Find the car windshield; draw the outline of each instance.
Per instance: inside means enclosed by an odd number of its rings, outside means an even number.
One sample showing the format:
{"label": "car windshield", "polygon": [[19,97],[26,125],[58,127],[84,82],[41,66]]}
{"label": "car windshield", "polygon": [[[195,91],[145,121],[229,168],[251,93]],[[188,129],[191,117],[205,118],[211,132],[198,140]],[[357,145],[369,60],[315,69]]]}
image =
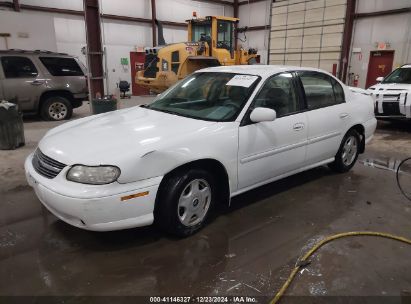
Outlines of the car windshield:
{"label": "car windshield", "polygon": [[213,121],[233,121],[241,111],[258,82],[260,78],[260,76],[228,73],[204,72],[193,74],[163,93],[159,95],[154,102],[146,107],[151,109],[188,117],[197,119]]}
{"label": "car windshield", "polygon": [[394,71],[384,79],[382,83],[390,83],[407,84],[411,84],[411,68],[399,68]]}

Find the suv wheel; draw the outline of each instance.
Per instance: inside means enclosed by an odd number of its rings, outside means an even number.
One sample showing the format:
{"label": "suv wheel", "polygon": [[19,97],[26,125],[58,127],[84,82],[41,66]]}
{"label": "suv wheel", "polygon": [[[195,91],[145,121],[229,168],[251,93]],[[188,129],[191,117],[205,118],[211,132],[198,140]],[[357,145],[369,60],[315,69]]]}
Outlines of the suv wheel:
{"label": "suv wheel", "polygon": [[181,172],[167,178],[161,186],[158,195],[154,214],[155,218],[155,223],[167,232],[183,237],[191,235],[201,229],[205,224],[213,207],[216,195],[216,189],[214,179],[212,175],[206,171],[201,169],[192,169],[185,172]]}
{"label": "suv wheel", "polygon": [[358,157],[359,153],[360,141],[360,137],[357,131],[353,130],[349,130],[344,137],[341,144],[339,149],[336,155],[333,163],[329,164],[329,167],[333,170],[337,172],[343,173],[349,171],[354,165]]}
{"label": "suv wheel", "polygon": [[41,116],[46,120],[58,121],[71,118],[73,110],[72,106],[70,102],[67,98],[60,96],[52,96],[47,98],[43,104],[41,111]]}

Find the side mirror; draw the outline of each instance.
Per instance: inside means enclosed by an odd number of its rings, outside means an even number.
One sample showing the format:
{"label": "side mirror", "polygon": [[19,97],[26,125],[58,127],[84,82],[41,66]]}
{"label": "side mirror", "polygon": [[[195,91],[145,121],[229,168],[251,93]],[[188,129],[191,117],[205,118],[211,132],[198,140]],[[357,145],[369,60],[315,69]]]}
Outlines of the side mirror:
{"label": "side mirror", "polygon": [[379,84],[380,83],[384,80],[384,77],[377,77],[376,80]]}
{"label": "side mirror", "polygon": [[274,121],[276,118],[276,111],[272,109],[268,108],[261,107],[257,107],[251,112],[250,116],[250,120],[255,123],[267,121]]}

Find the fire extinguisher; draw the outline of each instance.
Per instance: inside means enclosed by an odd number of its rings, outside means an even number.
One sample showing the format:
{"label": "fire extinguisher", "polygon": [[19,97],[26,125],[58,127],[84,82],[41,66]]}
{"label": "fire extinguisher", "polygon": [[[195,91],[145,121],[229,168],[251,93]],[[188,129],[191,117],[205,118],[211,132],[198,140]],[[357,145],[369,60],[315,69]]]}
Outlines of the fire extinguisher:
{"label": "fire extinguisher", "polygon": [[359,79],[359,75],[357,74],[354,75],[353,85],[354,87],[358,87]]}

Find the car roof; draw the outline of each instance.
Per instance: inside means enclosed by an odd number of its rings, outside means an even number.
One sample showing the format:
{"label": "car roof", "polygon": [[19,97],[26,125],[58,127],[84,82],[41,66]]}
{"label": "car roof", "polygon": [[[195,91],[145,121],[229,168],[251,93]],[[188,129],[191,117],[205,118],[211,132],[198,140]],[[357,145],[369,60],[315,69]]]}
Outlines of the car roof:
{"label": "car roof", "polygon": [[75,57],[65,53],[61,53],[45,50],[30,50],[14,49],[11,49],[7,50],[0,50],[0,55],[4,54],[9,55],[51,55],[56,56]]}
{"label": "car roof", "polygon": [[405,64],[400,67],[401,68],[411,68],[411,64]]}
{"label": "car roof", "polygon": [[264,78],[268,77],[274,74],[287,71],[316,71],[324,73],[329,74],[328,72],[315,68],[303,67],[283,65],[262,65],[256,64],[258,65],[242,65],[224,66],[212,67],[199,70],[198,72],[223,72],[243,74],[247,74],[260,76]]}

